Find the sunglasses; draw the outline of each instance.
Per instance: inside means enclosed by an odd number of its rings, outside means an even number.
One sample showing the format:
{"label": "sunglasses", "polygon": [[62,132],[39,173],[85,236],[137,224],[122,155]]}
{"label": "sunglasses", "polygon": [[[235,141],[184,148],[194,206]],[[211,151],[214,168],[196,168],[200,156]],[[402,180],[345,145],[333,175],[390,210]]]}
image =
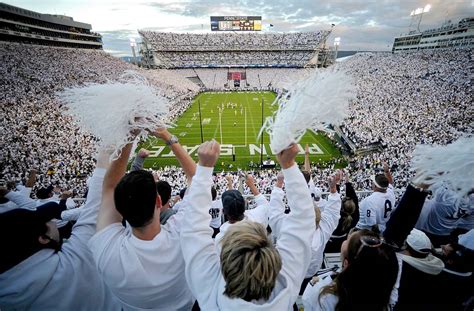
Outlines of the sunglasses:
{"label": "sunglasses", "polygon": [[364,247],[375,248],[377,248],[383,245],[384,244],[386,244],[383,238],[379,238],[370,236],[361,236],[360,239],[361,244],[356,254],[355,258],[357,258],[360,254]]}

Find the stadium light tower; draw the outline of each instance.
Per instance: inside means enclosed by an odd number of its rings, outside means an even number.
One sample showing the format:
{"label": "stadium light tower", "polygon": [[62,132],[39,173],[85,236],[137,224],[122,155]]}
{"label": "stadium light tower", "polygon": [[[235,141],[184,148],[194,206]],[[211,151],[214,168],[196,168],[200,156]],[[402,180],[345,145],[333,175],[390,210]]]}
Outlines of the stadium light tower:
{"label": "stadium light tower", "polygon": [[336,37],[334,40],[335,52],[335,56],[334,61],[336,61],[338,52],[338,48],[340,44],[341,39],[340,37]]}
{"label": "stadium light tower", "polygon": [[132,62],[136,64],[137,64],[136,60],[136,56],[135,47],[137,46],[136,41],[134,38],[130,38],[130,45],[132,52],[133,57],[133,61]]}
{"label": "stadium light tower", "polygon": [[417,27],[417,31],[420,32],[420,26],[422,19],[422,17],[424,13],[428,13],[431,9],[432,5],[428,4],[424,6],[426,7],[421,7],[411,11],[410,16],[412,16],[412,22],[410,25],[410,29],[414,19],[418,19]]}

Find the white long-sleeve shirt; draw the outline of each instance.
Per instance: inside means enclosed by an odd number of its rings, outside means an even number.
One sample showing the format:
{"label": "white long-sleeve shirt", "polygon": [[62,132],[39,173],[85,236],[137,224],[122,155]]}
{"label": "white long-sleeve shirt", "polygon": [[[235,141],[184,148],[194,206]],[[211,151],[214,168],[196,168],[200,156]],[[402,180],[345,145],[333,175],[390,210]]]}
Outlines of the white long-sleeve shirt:
{"label": "white long-sleeve shirt", "polygon": [[[321,213],[321,219],[318,227],[313,233],[311,244],[311,259],[310,264],[306,273],[305,278],[312,277],[320,269],[323,259],[324,248],[332,234],[337,227],[340,216],[341,201],[339,193],[330,193],[327,200],[320,203],[325,207]],[[272,229],[272,234],[277,238],[277,246],[280,234],[281,222],[290,214],[284,214],[285,207],[283,201],[284,191],[278,187],[274,187],[271,195],[270,204],[270,225]]]}
{"label": "white long-sleeve shirt", "polygon": [[186,279],[202,310],[290,310],[296,300],[299,289],[310,261],[310,239],[315,228],[314,211],[310,194],[304,178],[296,165],[283,171],[288,191],[288,201],[293,213],[282,222],[279,242],[277,246],[282,262],[282,269],[277,277],[275,287],[268,301],[247,301],[235,298],[231,299],[224,295],[225,281],[221,273],[219,255],[216,250],[211,235],[211,229],[208,225],[210,216],[208,210],[211,204],[212,168],[198,166],[187,196],[185,196],[188,206],[181,233],[181,245],[186,266]]}
{"label": "white long-sleeve shirt", "polygon": [[[120,306],[100,277],[94,264],[92,254],[87,246],[87,242],[95,232],[96,219],[101,200],[102,186],[105,169],[96,169],[91,178],[87,201],[67,243],[63,244],[61,251],[56,253],[51,249],[44,249],[37,252],[25,260],[0,275],[0,309],[5,310],[13,309],[20,310],[26,309],[39,310],[119,310]],[[35,201],[30,199],[32,204],[36,205]]]}
{"label": "white long-sleeve shirt", "polygon": [[161,231],[150,241],[141,240],[133,235],[132,231],[124,227],[119,223],[111,224],[94,235],[89,244],[101,276],[117,298],[121,301],[124,310],[191,310],[194,299],[186,283],[184,272],[184,261],[179,242],[179,233],[187,205],[183,205],[178,212],[167,220],[166,224],[161,226]]}
{"label": "white long-sleeve shirt", "polygon": [[339,221],[340,215],[341,201],[339,193],[330,193],[327,200],[320,203],[325,207],[321,213],[321,219],[319,223],[319,227],[315,230],[312,240],[311,248],[312,252],[311,261],[305,277],[306,278],[313,277],[320,268],[323,261],[323,257],[324,249],[333,232],[337,227]]}

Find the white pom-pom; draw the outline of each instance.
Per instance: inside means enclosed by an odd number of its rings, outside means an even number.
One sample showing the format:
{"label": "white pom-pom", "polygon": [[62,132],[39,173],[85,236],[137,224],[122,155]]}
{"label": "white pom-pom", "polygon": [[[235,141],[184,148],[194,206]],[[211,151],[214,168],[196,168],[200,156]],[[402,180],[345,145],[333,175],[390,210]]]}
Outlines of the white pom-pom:
{"label": "white pom-pom", "polygon": [[347,114],[349,101],[355,96],[355,87],[351,77],[342,71],[330,70],[314,72],[306,78],[296,82],[290,87],[287,93],[280,99],[279,108],[275,115],[267,118],[260,134],[265,130],[270,135],[270,145],[272,152],[276,154],[287,148],[293,143],[298,142],[305,133],[307,129],[315,129],[324,130],[328,124],[337,124],[341,122]]}
{"label": "white pom-pom", "polygon": [[442,184],[462,196],[466,195],[474,189],[474,136],[465,136],[450,144],[445,146],[419,145],[415,148],[413,155],[411,168],[416,171],[417,175],[413,182],[417,183],[425,183],[434,185],[438,185]]}
{"label": "white pom-pom", "polygon": [[134,72],[128,70],[118,82],[109,82],[105,84],[89,84],[84,87],[76,87],[64,90],[57,95],[65,102],[70,112],[78,122],[81,128],[100,138],[102,145],[115,150],[111,158],[117,158],[122,147],[133,140],[129,133],[133,129],[140,129],[139,138],[146,138],[148,129],[151,131],[159,127],[166,127],[170,125],[163,119],[169,111],[169,101],[163,97],[143,78]]}

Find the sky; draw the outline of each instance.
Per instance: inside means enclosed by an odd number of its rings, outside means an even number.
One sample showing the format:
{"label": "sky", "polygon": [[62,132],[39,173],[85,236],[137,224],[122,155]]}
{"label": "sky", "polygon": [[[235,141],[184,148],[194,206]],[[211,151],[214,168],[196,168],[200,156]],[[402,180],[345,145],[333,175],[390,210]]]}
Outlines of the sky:
{"label": "sky", "polygon": [[340,50],[382,51],[391,49],[394,37],[408,32],[412,20],[410,14],[411,10],[431,4],[430,12],[423,14],[420,29],[425,30],[439,27],[449,19],[456,23],[461,19],[474,15],[474,0],[323,0],[303,0],[299,1],[281,0],[236,0],[232,1],[202,0],[78,0],[1,0],[5,3],[41,13],[54,14],[62,14],[73,17],[77,21],[91,24],[94,31],[102,34],[105,51],[116,56],[132,55],[129,43],[130,37],[139,40],[138,29],[179,32],[210,32],[210,16],[262,16],[263,32],[285,32],[327,30],[331,29],[331,24],[336,24],[327,43],[332,43],[334,37],[341,37]]}

